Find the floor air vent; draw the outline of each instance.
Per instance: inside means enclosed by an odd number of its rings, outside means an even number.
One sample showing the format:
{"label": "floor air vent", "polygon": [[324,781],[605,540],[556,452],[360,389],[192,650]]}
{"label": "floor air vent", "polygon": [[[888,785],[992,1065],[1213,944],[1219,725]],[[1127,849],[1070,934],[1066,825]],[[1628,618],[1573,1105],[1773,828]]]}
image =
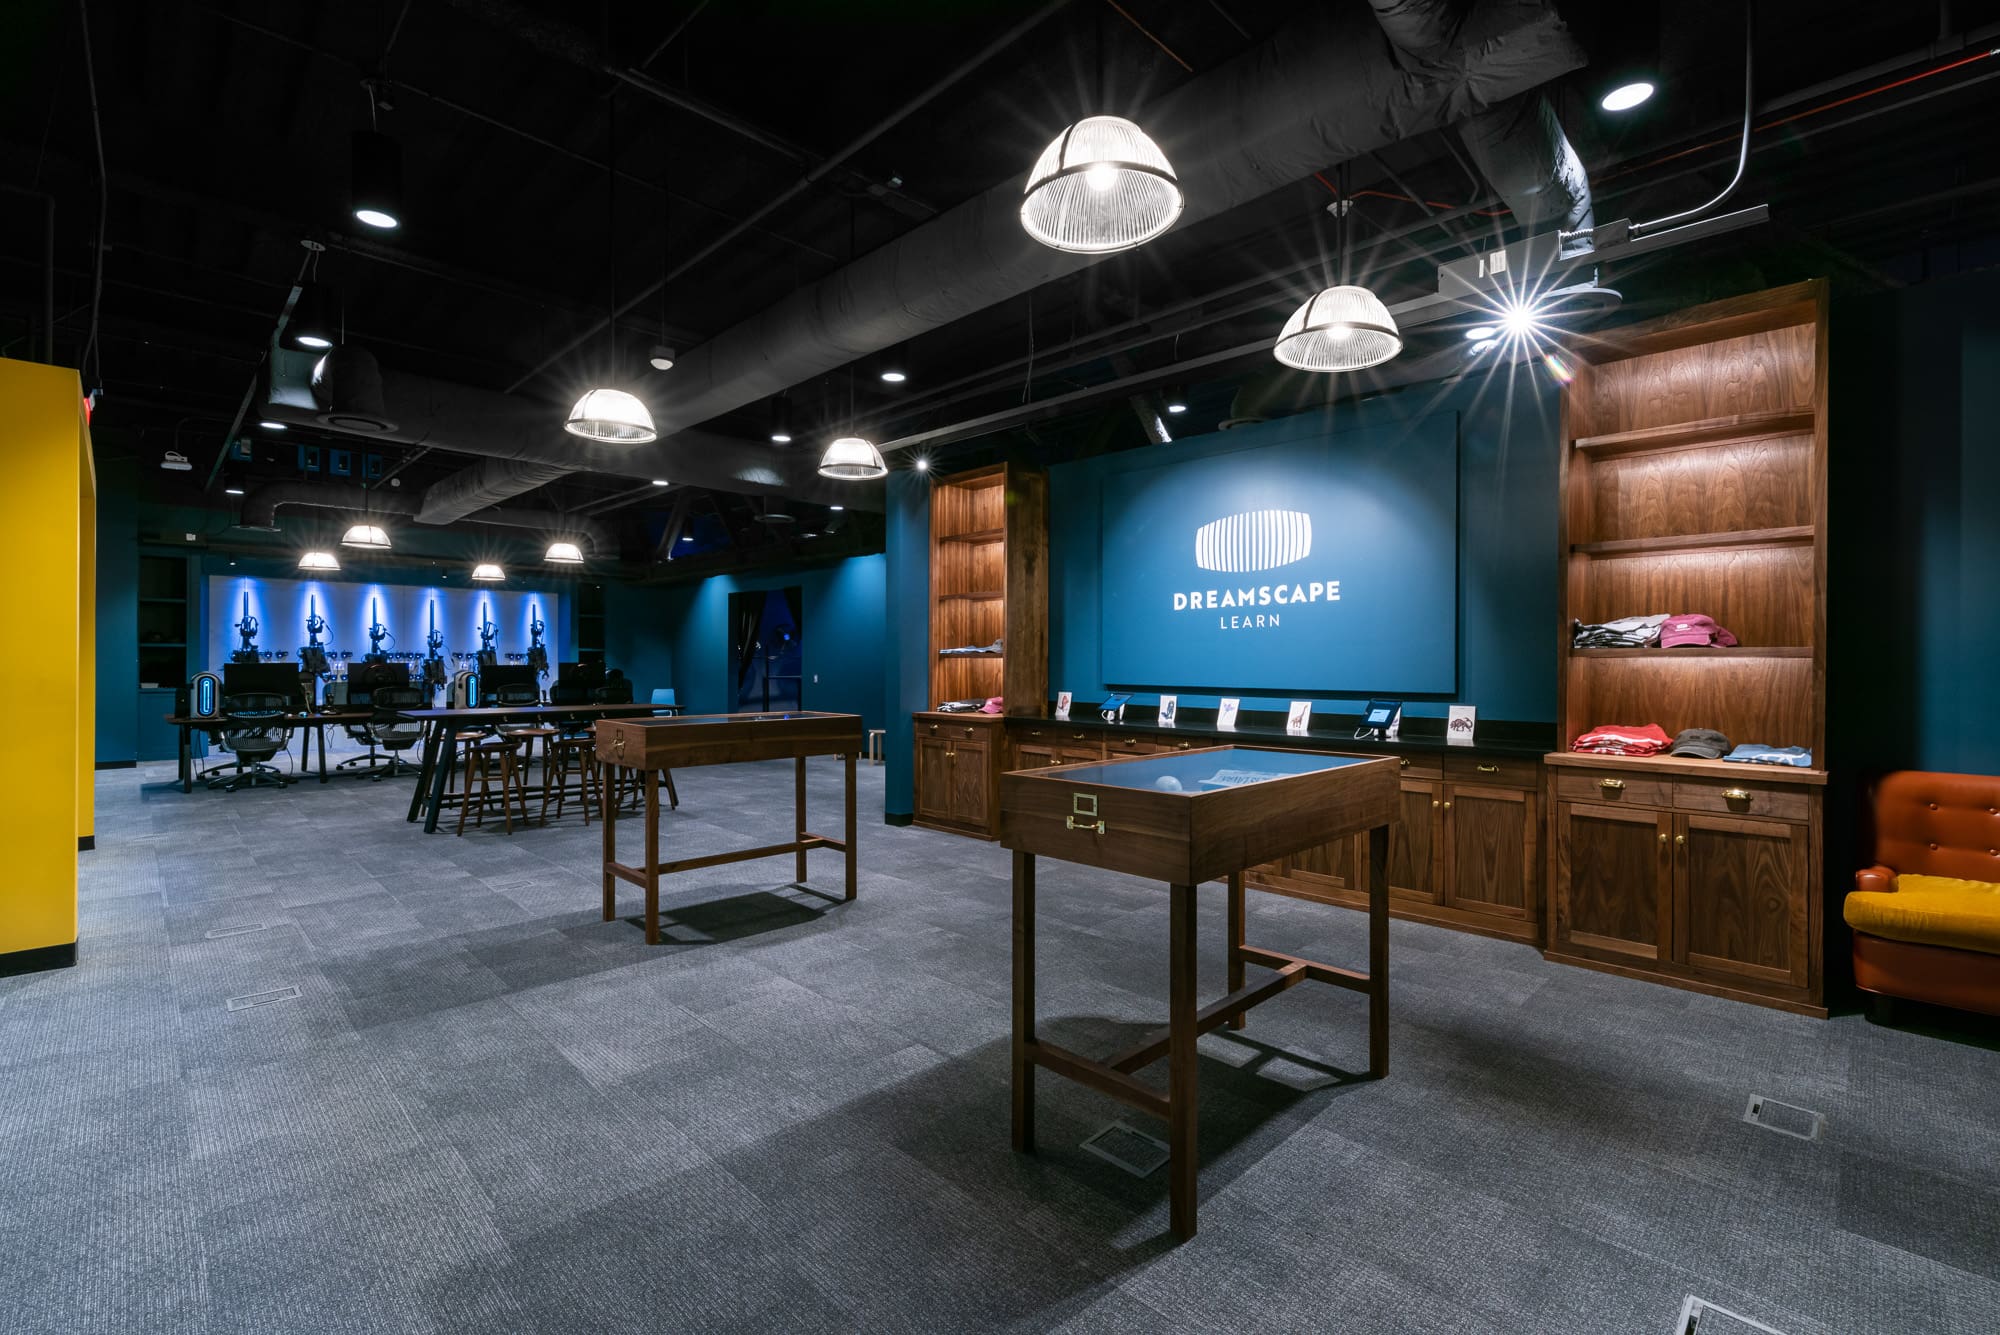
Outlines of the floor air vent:
{"label": "floor air vent", "polygon": [[1084,1150],[1137,1177],[1144,1178],[1166,1163],[1171,1156],[1168,1145],[1123,1123],[1113,1123],[1093,1135],[1081,1144]]}
{"label": "floor air vent", "polygon": [[203,934],[205,939],[213,940],[248,934],[266,930],[268,925],[264,924],[250,924],[213,929]]}
{"label": "floor air vent", "polygon": [[1824,1114],[1754,1094],[1749,1099],[1742,1120],[1766,1130],[1809,1141],[1819,1139],[1825,1121]]}
{"label": "floor air vent", "polygon": [[300,989],[294,985],[231,998],[227,1000],[227,1010],[233,1012],[298,998],[302,995]]}
{"label": "floor air vent", "polygon": [[1776,1328],[1690,1295],[1683,1306],[1679,1322],[1673,1329],[1672,1335],[1786,1335]]}

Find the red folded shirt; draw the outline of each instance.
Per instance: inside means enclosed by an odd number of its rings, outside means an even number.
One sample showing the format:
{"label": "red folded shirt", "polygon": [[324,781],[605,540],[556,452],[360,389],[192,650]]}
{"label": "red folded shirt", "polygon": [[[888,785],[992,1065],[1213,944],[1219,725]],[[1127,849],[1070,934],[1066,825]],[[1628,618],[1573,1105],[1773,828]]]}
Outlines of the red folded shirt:
{"label": "red folded shirt", "polygon": [[1575,751],[1640,756],[1654,755],[1666,750],[1672,739],[1657,725],[1649,724],[1637,727],[1622,725],[1602,725],[1576,738],[1572,746]]}

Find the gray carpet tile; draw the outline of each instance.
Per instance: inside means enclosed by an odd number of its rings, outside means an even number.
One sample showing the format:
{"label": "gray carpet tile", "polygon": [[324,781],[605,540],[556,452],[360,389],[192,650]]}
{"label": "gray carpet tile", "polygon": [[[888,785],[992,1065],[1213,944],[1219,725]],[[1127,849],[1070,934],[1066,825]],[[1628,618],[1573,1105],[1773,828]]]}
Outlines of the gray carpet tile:
{"label": "gray carpet tile", "polygon": [[[1113,1120],[1159,1136],[1164,1128],[1046,1072],[1038,1078],[1036,1154],[1009,1147],[1010,856],[997,846],[879,823],[883,770],[861,766],[861,899],[842,903],[840,858],[816,852],[803,888],[785,858],[675,876],[662,891],[663,944],[644,944],[639,893],[622,885],[613,922],[599,914],[600,827],[579,818],[426,836],[402,819],[410,779],[181,796],[164,765],[99,774],[98,850],[80,856],[82,944],[76,969],[0,980],[0,1331],[742,1331],[1665,1332],[1691,1292],[1797,1335],[1990,1332],[2000,1298],[2000,1050],[1991,1028],[1937,1016],[1894,1030],[1848,1015],[1817,1022],[1548,963],[1521,946],[1406,923],[1393,926],[1392,1076],[1365,1082],[1365,1002],[1333,988],[1298,987],[1200,1043],[1200,1236],[1171,1245],[1164,1175],[1137,1179],[1081,1148]],[[1134,1043],[1162,1020],[1167,936],[1163,888],[1063,863],[1041,868],[1040,1032],[1088,1052]],[[790,830],[788,764],[686,771],[662,836],[671,857],[781,839]],[[1252,896],[1251,940],[1341,964],[1366,959],[1361,916],[1280,897]],[[1824,1113],[1820,1140],[1790,1140],[1740,1120],[1752,1093]],[[1223,894],[1201,893],[1202,988],[1223,989]],[[839,831],[838,765],[812,763],[810,825]]]}

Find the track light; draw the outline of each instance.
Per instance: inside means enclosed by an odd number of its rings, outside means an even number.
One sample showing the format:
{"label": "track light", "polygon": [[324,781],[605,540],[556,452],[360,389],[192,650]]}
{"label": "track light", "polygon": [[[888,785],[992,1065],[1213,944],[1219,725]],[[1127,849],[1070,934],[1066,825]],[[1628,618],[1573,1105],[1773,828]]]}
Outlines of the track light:
{"label": "track light", "polygon": [[882,354],[878,362],[878,373],[880,381],[890,384],[902,384],[908,380],[908,361],[906,347],[900,345]]}
{"label": "track light", "polygon": [[674,348],[664,344],[654,344],[649,353],[649,363],[654,369],[662,371],[670,370],[675,363],[678,354]]}
{"label": "track light", "polygon": [[622,390],[598,388],[586,391],[577,401],[564,424],[565,432],[587,439],[618,444],[644,444],[658,439],[649,410],[638,398]]}
{"label": "track light", "polygon": [[338,330],[331,295],[326,287],[317,281],[305,280],[299,284],[299,293],[287,322],[286,337],[296,347],[317,351],[332,348]]}
{"label": "track light", "polygon": [[471,579],[478,582],[502,582],[506,578],[503,570],[498,564],[490,563],[478,563],[471,572]]}
{"label": "track light", "polygon": [[571,565],[580,565],[584,563],[584,557],[577,543],[561,540],[550,543],[545,554],[545,561],[549,563]]}
{"label": "track light", "polygon": [[1185,198],[1171,165],[1156,144],[1134,122],[1113,116],[1092,116],[1071,125],[1045,149],[1030,172],[1020,212],[1022,226],[1036,241],[1065,252],[1102,254],[1125,250],[1144,244],[1172,226],[1183,210]]}
{"label": "track light", "polygon": [[369,550],[389,550],[393,546],[383,527],[367,524],[356,524],[348,529],[341,540],[341,545],[345,547]]}
{"label": "track light", "polygon": [[817,470],[820,476],[838,480],[867,481],[885,477],[888,469],[879,450],[870,440],[857,436],[846,436],[834,440],[825,452]]}
{"label": "track light", "polygon": [[1164,409],[1170,414],[1183,414],[1188,410],[1184,391],[1178,386],[1168,388],[1163,395]]}
{"label": "track light", "polygon": [[312,550],[303,553],[299,559],[297,568],[304,571],[327,573],[339,572],[340,568],[337,558],[329,552]]}
{"label": "track light", "polygon": [[781,394],[773,400],[771,414],[771,425],[769,437],[773,443],[787,444],[792,442],[792,416],[789,395]]}

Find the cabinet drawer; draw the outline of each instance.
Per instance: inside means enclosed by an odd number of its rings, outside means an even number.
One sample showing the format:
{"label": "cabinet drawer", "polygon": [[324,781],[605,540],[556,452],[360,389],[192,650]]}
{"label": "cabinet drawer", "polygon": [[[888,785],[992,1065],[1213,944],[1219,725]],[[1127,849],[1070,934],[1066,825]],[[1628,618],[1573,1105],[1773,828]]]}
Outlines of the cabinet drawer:
{"label": "cabinet drawer", "polygon": [[1675,805],[1683,810],[1745,816],[1758,816],[1781,820],[1803,822],[1808,819],[1810,800],[1808,794],[1800,789],[1778,785],[1762,785],[1751,782],[1701,781],[1682,780],[1675,785]]}
{"label": "cabinet drawer", "polygon": [[1399,771],[1401,778],[1408,780],[1419,780],[1436,781],[1443,778],[1442,762],[1435,758],[1422,758],[1402,757],[1399,761]]}
{"label": "cabinet drawer", "polygon": [[1540,775],[1538,764],[1533,760],[1513,758],[1482,757],[1475,755],[1446,755],[1443,759],[1443,775],[1451,782],[1530,788],[1539,787]]}
{"label": "cabinet drawer", "polygon": [[1562,772],[1557,777],[1556,793],[1559,800],[1589,802],[1601,804],[1664,807],[1673,805],[1673,784],[1667,779],[1637,778],[1615,774]]}

